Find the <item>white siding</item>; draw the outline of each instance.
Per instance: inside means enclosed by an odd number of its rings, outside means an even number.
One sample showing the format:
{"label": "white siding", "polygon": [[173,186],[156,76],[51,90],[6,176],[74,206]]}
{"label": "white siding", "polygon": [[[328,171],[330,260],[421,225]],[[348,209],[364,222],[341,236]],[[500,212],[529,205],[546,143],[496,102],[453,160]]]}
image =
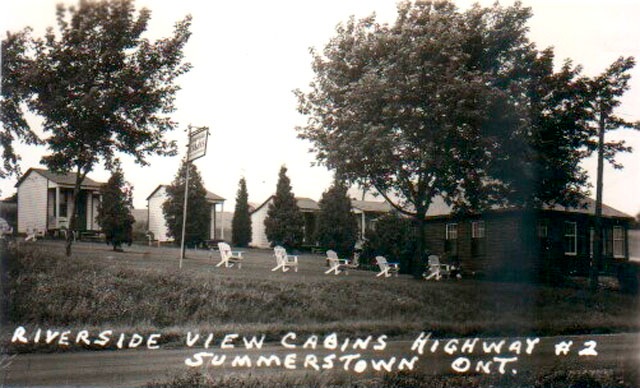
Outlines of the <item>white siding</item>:
{"label": "white siding", "polygon": [[[216,238],[216,237],[220,238],[219,234],[221,234],[215,230],[218,229],[219,231],[219,224],[216,224],[219,218],[217,214],[218,213],[216,207],[216,205],[212,204],[210,206],[210,213],[209,217],[210,221],[210,225],[209,238],[212,239]],[[215,220],[216,222],[214,222],[214,218]]]}
{"label": "white siding", "polygon": [[252,246],[260,248],[269,248],[270,244],[266,236],[264,222],[267,216],[268,206],[270,202],[266,204],[259,209],[255,212],[251,214],[252,228],[252,240],[250,244]]}
{"label": "white siding", "polygon": [[168,230],[162,209],[162,205],[167,199],[167,194],[165,188],[161,186],[148,200],[148,210],[149,214],[148,218],[148,227],[150,232],[153,233],[154,239],[160,241],[166,241],[169,239],[167,235]]}
{"label": "white siding", "polygon": [[18,233],[26,233],[36,229],[43,232],[47,230],[47,179],[37,173],[30,173],[21,183],[17,189],[18,197]]}

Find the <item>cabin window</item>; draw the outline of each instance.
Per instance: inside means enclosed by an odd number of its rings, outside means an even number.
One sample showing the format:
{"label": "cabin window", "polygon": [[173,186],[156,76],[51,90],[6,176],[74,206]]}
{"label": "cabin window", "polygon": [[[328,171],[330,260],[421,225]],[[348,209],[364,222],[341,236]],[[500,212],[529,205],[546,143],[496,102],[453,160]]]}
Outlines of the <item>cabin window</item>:
{"label": "cabin window", "polygon": [[540,220],[537,227],[538,231],[538,237],[542,239],[544,239],[548,238],[548,224],[547,220]]}
{"label": "cabin window", "polygon": [[68,200],[66,191],[61,191],[60,194],[59,214],[60,217],[67,217],[67,204]]}
{"label": "cabin window", "polygon": [[472,222],[472,238],[477,239],[486,237],[485,236],[485,225],[484,221],[476,221]]}
{"label": "cabin window", "polygon": [[592,258],[593,258],[594,252],[594,245],[595,233],[595,229],[594,227],[590,227],[589,232],[589,257]]}
{"label": "cabin window", "polygon": [[445,233],[446,231],[445,251],[451,256],[457,256],[458,252],[457,251],[457,244],[458,232],[456,223],[446,223],[446,228]]}
{"label": "cabin window", "polygon": [[448,223],[450,224],[446,224],[446,240],[456,240],[457,238],[457,223]]}
{"label": "cabin window", "polygon": [[577,255],[577,223],[573,222],[565,221],[564,224],[564,249],[566,255]]}
{"label": "cabin window", "polygon": [[620,226],[613,226],[613,253],[614,257],[619,258],[625,258],[625,249],[624,228]]}

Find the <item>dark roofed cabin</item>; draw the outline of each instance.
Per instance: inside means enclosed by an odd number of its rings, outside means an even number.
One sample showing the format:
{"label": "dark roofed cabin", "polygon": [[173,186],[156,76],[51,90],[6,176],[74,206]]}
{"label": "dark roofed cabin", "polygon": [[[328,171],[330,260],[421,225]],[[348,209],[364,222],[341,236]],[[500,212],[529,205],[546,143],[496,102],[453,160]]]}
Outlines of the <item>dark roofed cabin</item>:
{"label": "dark roofed cabin", "polygon": [[[596,202],[591,199],[585,199],[581,208],[552,207],[548,206],[534,211],[526,211],[515,209],[497,209],[474,215],[455,216],[441,208],[440,213],[427,217],[426,238],[429,251],[444,257],[444,261],[460,263],[465,271],[489,274],[507,278],[525,280],[529,277],[552,273],[587,275],[593,254],[595,221],[594,212]],[[603,272],[614,272],[616,265],[629,260],[628,241],[628,231],[632,217],[603,204]]]}

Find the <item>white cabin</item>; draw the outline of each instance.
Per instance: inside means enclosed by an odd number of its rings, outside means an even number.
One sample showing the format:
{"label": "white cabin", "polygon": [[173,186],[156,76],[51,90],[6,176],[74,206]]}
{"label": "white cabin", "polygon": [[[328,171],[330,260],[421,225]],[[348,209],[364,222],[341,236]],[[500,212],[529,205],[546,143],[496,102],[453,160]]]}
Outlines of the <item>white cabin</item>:
{"label": "white cabin", "polygon": [[[73,194],[76,177],[75,173],[58,174],[45,169],[30,168],[19,180],[16,185],[18,197],[18,233],[28,233],[33,231],[42,232],[58,231],[69,228],[71,205],[74,201]],[[96,220],[101,197],[99,188],[104,184],[86,177],[82,183],[79,195],[80,204],[78,210],[78,231],[99,231],[100,228]]]}
{"label": "white cabin", "polygon": [[[252,238],[250,245],[259,248],[266,248],[270,247],[270,243],[267,238],[264,222],[267,217],[268,205],[272,203],[274,196],[272,195],[257,208],[251,212]],[[310,245],[314,245],[314,240],[316,215],[320,209],[316,201],[308,198],[296,198],[298,207],[303,214],[304,222],[304,239],[303,244]]]}
{"label": "white cabin", "polygon": [[[168,235],[168,231],[162,207],[169,197],[166,190],[167,185],[160,185],[147,197],[148,225],[148,229],[151,234],[154,241],[161,242],[171,241],[171,239]],[[206,198],[211,206],[210,209],[204,210],[210,212],[210,221],[209,239],[214,240],[224,240],[224,225],[218,222],[219,220],[217,207],[220,206],[220,214],[224,209],[224,201],[226,200],[213,192],[207,191]]]}

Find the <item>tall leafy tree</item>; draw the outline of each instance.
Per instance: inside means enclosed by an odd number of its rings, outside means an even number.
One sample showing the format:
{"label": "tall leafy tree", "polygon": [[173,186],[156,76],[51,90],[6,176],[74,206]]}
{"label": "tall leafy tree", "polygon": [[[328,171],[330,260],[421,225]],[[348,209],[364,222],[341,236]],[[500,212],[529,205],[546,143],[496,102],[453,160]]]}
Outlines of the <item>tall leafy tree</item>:
{"label": "tall leafy tree", "polygon": [[105,235],[107,240],[113,247],[114,251],[122,250],[121,247],[124,242],[131,244],[132,240],[132,227],[135,221],[131,211],[133,207],[132,194],[134,188],[126,183],[121,167],[117,167],[107,182],[101,189],[101,193],[102,199],[98,209],[97,221]]}
{"label": "tall leafy tree", "polygon": [[[493,6],[486,9],[477,5],[462,13],[449,1],[400,2],[394,25],[378,24],[373,16],[357,21],[352,18],[337,28],[336,35],[320,53],[312,49],[315,77],[308,92],[297,91],[299,112],[308,116],[307,125],[298,128],[300,137],[312,141],[318,160],[353,182],[372,186],[400,212],[413,217],[415,225],[415,254],[411,271],[419,276],[423,260],[425,216],[434,197],[441,196],[458,211],[481,210],[495,204],[513,203],[527,205],[535,201],[570,201],[586,179],[577,165],[573,147],[579,147],[582,129],[565,121],[581,111],[566,109],[577,96],[556,97],[555,93],[566,93],[576,78],[576,70],[567,63],[560,74],[553,74],[552,51],[538,52],[526,35],[530,10],[519,3],[509,7]],[[544,194],[545,184],[530,187],[557,160],[569,160],[554,167],[562,173],[547,178],[553,181],[553,189]],[[563,148],[553,148],[554,155],[543,155],[556,137],[562,140]],[[514,165],[526,168],[527,174],[513,174]]]}
{"label": "tall leafy tree", "polygon": [[187,168],[189,168],[189,182],[187,212],[187,220],[185,230],[185,244],[190,245],[195,245],[200,244],[209,238],[211,207],[206,198],[207,193],[200,174],[196,166],[191,163],[187,163],[183,162],[171,185],[166,187],[168,199],[163,205],[163,212],[168,229],[168,235],[173,238],[176,244],[180,245],[182,240],[182,233],[185,186]]}
{"label": "tall leafy tree", "polygon": [[333,184],[323,195],[319,203],[320,211],[318,215],[317,234],[317,239],[320,245],[326,248],[335,250],[341,255],[346,256],[352,253],[356,240],[358,232],[358,227],[356,219],[351,208],[351,201],[347,193],[348,187],[341,181],[335,180]]}
{"label": "tall leafy tree", "polygon": [[41,141],[31,129],[24,117],[21,105],[28,98],[29,92],[25,81],[31,64],[31,58],[26,54],[30,47],[30,28],[15,33],[7,32],[7,37],[1,41],[0,76],[0,124],[0,149],[2,149],[2,165],[0,165],[0,178],[4,178],[11,174],[20,174],[18,163],[19,158],[13,147],[14,140],[21,140],[33,144],[37,144]]}
{"label": "tall leafy tree", "polygon": [[[136,12],[133,0],[88,0],[69,7],[59,4],[56,9],[58,30],[49,29],[44,37],[30,40],[31,49],[21,52],[23,64],[16,65],[25,70],[20,90],[27,90],[27,95],[23,96],[29,110],[42,117],[46,144],[50,153],[41,160],[49,169],[59,172],[73,171],[76,175],[74,198],[78,199],[81,182],[98,163],[103,163],[108,169],[112,168],[116,152],[131,155],[137,163],[144,164],[148,154],[173,155],[176,151],[175,143],[165,140],[165,134],[176,127],[169,114],[174,110],[174,97],[179,88],[175,83],[176,78],[190,69],[190,65],[183,62],[183,49],[189,37],[190,17],[177,22],[172,36],[152,42],[142,36],[152,14],[146,7]],[[70,227],[75,230],[78,204],[72,203]],[[67,254],[71,253],[71,237],[67,243]],[[22,117],[17,115],[17,123]]]}
{"label": "tall leafy tree", "polygon": [[587,121],[590,136],[586,143],[588,151],[597,153],[596,203],[595,216],[594,253],[590,270],[590,288],[595,291],[598,286],[598,278],[603,259],[602,228],[601,218],[602,214],[602,203],[604,172],[604,160],[608,161],[615,168],[623,168],[615,159],[616,154],[620,152],[631,152],[631,147],[626,146],[624,141],[605,141],[606,132],[624,128],[631,128],[640,129],[640,122],[632,123],[627,121],[615,114],[615,110],[621,103],[620,99],[629,88],[628,82],[630,78],[629,72],[635,65],[635,59],[631,57],[624,58],[620,57],[615,61],[601,74],[593,78],[583,77],[583,84],[587,92],[585,101],[588,114]]}
{"label": "tall leafy tree", "polygon": [[293,193],[289,178],[286,174],[287,168],[283,165],[279,172],[279,177],[276,192],[273,198],[273,202],[268,205],[267,216],[264,222],[267,239],[274,245],[280,245],[289,248],[293,248],[298,247],[302,244],[304,235],[304,220],[302,214],[297,206],[297,202]]}
{"label": "tall leafy tree", "polygon": [[244,177],[239,180],[239,186],[236,198],[236,201],[234,213],[232,221],[232,244],[239,247],[246,247],[251,240],[252,230],[251,220],[248,201],[248,195],[245,178]]}

